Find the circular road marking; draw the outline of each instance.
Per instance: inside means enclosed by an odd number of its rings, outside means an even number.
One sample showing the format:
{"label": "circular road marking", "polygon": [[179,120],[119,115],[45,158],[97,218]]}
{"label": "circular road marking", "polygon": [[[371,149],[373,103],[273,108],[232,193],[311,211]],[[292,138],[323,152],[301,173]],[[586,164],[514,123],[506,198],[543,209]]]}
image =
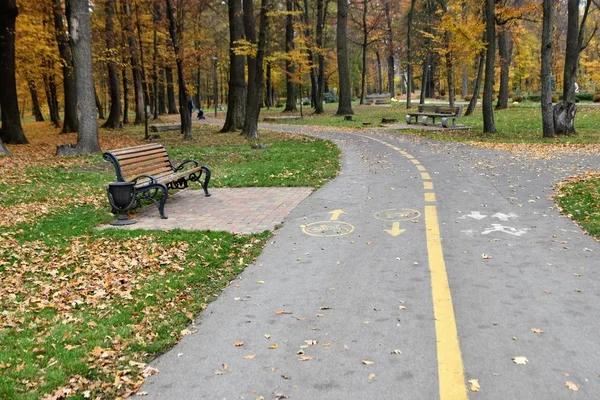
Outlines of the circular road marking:
{"label": "circular road marking", "polygon": [[323,237],[332,237],[348,235],[354,231],[354,226],[348,223],[336,221],[318,221],[310,224],[301,226],[303,232],[308,235],[312,236]]}
{"label": "circular road marking", "polygon": [[410,209],[400,208],[402,209],[388,209],[379,211],[375,213],[375,218],[385,221],[403,221],[412,220],[417,218],[421,215],[419,211]]}

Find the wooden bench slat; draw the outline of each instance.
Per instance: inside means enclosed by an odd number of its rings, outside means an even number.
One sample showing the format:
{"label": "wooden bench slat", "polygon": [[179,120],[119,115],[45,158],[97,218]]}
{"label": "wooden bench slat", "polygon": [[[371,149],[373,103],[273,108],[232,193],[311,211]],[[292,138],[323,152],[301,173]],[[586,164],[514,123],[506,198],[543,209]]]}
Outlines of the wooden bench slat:
{"label": "wooden bench slat", "polygon": [[119,149],[111,151],[112,154],[116,156],[139,152],[147,150],[162,149],[164,149],[164,146],[159,144],[147,144],[149,145],[144,145],[131,147],[127,148]]}
{"label": "wooden bench slat", "polygon": [[144,168],[140,168],[129,170],[123,173],[125,176],[134,177],[145,174],[147,175],[151,175],[155,176],[156,175],[164,172],[168,173],[172,173],[173,171],[171,167],[166,165],[160,166],[155,165],[151,165]]}
{"label": "wooden bench slat", "polygon": [[167,155],[166,151],[163,149],[152,149],[147,151],[139,152],[133,152],[122,155],[119,155],[115,157],[119,160],[119,162],[126,160],[133,159],[144,156],[149,155],[153,155],[157,156],[162,155]]}
{"label": "wooden bench slat", "polygon": [[126,167],[126,166],[140,162],[152,161],[157,160],[156,163],[159,160],[164,161],[162,160],[168,161],[169,159],[167,154],[160,154],[156,155],[152,154],[150,155],[140,156],[140,157],[122,160],[120,162],[121,167]]}

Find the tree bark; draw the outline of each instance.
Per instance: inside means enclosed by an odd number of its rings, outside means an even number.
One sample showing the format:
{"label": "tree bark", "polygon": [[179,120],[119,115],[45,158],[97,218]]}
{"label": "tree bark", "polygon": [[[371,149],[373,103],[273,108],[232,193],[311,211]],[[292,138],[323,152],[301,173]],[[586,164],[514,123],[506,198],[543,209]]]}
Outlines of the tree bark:
{"label": "tree bark", "polygon": [[509,90],[510,66],[512,59],[513,42],[510,33],[504,24],[498,36],[498,49],[500,58],[501,66],[498,100],[496,106],[496,110],[507,109],[508,107]]}
{"label": "tree bark", "polygon": [[467,64],[463,62],[462,64],[461,85],[461,97],[464,99],[468,94],[468,81]]}
{"label": "tree bark", "polygon": [[153,104],[152,102],[153,110],[153,118],[156,119],[158,118],[160,112],[159,99],[160,92],[159,88],[158,63],[158,25],[161,19],[160,7],[158,1],[159,0],[154,0],[153,7],[153,67],[152,71],[153,93]]}
{"label": "tree bark", "polygon": [[407,93],[406,108],[408,109],[412,107],[411,95],[412,95],[413,86],[412,45],[412,29],[414,14],[416,0],[411,0],[410,8],[408,13],[407,26],[407,37],[406,41],[407,47]]}
{"label": "tree bark", "polygon": [[486,28],[486,40],[487,44],[484,87],[482,106],[483,118],[483,133],[496,133],[496,128],[494,118],[493,102],[494,76],[496,45],[496,34],[495,29],[496,25],[495,16],[495,0],[486,0],[485,8]]}
{"label": "tree bark", "polygon": [[555,137],[554,122],[554,118],[552,102],[552,30],[554,18],[554,0],[543,0],[543,22],[542,33],[541,56],[541,101],[542,117],[543,137]]}
{"label": "tree bark", "polygon": [[323,52],[324,38],[323,32],[324,30],[324,17],[326,12],[324,2],[324,0],[317,0],[317,12],[316,35],[316,45],[318,49],[317,59],[318,67],[317,88],[315,104],[315,114],[321,114],[324,112],[323,99],[325,76],[325,65]]}
{"label": "tree bark", "polygon": [[187,90],[184,78],[183,62],[179,45],[179,39],[177,35],[177,29],[173,6],[171,0],[166,0],[167,10],[167,14],[169,21],[169,30],[172,43],[176,58],[178,77],[178,82],[180,105],[181,132],[184,136],[184,140],[189,141],[193,140],[191,129],[191,115],[187,105],[188,97]]}
{"label": "tree bark", "polygon": [[35,81],[29,78],[27,81],[30,93],[32,100],[32,109],[36,122],[44,122],[44,118],[40,108],[39,102],[36,85]]}
{"label": "tree bark", "polygon": [[18,104],[15,69],[15,23],[18,12],[16,4],[16,0],[1,0],[0,6],[0,105],[2,125],[0,129],[0,141],[9,144],[24,144],[28,143],[22,128]]}
{"label": "tree bark", "polygon": [[121,127],[120,117],[121,117],[120,91],[119,87],[117,67],[114,60],[114,57],[116,53],[114,25],[115,0],[107,0],[105,4],[105,16],[106,20],[105,25],[106,46],[107,52],[107,65],[110,100],[110,110],[108,118],[102,127],[110,129],[116,129]]}
{"label": "tree bark", "polygon": [[133,23],[131,11],[130,0],[124,0],[122,4],[123,12],[125,20],[124,30],[127,37],[130,56],[134,90],[135,110],[135,116],[134,125],[144,124],[145,120],[144,100],[143,80],[141,70],[139,63],[137,43],[133,30]]}
{"label": "tree bark", "polygon": [[159,115],[167,114],[167,102],[165,101],[166,97],[166,89],[165,85],[166,77],[166,68],[162,66],[160,76],[158,84],[158,109]]}
{"label": "tree bark", "polygon": [[295,66],[290,53],[294,48],[293,40],[294,38],[293,15],[291,14],[294,10],[294,2],[291,0],[286,0],[286,10],[288,13],[286,17],[285,45],[286,57],[285,63],[286,75],[286,105],[283,112],[290,112],[297,111],[294,79],[295,71]]}
{"label": "tree bark", "polygon": [[243,19],[246,37],[249,42],[257,45],[257,52],[255,58],[251,55],[247,56],[248,70],[248,83],[246,109],[246,113],[242,135],[252,140],[258,139],[258,120],[260,113],[260,105],[262,102],[262,90],[264,77],[263,64],[268,26],[268,19],[267,14],[269,6],[269,0],[261,0],[259,39],[257,43],[252,0],[243,0]]}
{"label": "tree bark", "polygon": [[90,7],[88,0],[70,0],[71,12],[69,25],[73,49],[72,47],[78,103],[77,107],[78,123],[78,137],[76,146],[68,145],[58,146],[57,155],[83,154],[99,152],[100,150],[95,110],[96,106],[92,64]]}
{"label": "tree bark", "polygon": [[8,155],[12,154],[11,153],[4,145],[0,137],[0,156]]}
{"label": "tree bark", "polygon": [[105,119],[103,107],[100,100],[96,89],[94,85],[94,90],[95,102],[96,108],[98,112],[98,118],[103,120]]}
{"label": "tree bark", "polygon": [[243,128],[246,108],[246,95],[245,68],[244,55],[235,55],[235,50],[239,46],[238,42],[243,38],[244,32],[242,9],[241,2],[237,0],[228,2],[230,44],[229,57],[230,62],[229,75],[229,84],[227,113],[224,125],[220,132],[231,132]]}
{"label": "tree bark", "polygon": [[[127,68],[123,66],[122,71],[123,97],[123,125],[129,124],[129,94],[128,85]],[[121,47],[125,50],[126,38],[125,32],[122,32],[121,41]],[[122,57],[122,62],[124,66],[127,65],[127,60],[125,54]]]}
{"label": "tree bark", "polygon": [[472,97],[465,113],[465,116],[469,116],[473,113],[479,97],[481,85],[483,78],[483,74],[486,54],[485,50],[482,50],[478,58],[478,69],[473,91]]}
{"label": "tree bark", "polygon": [[176,104],[174,86],[173,69],[169,66],[165,67],[165,72],[167,87],[168,112],[168,114],[176,114],[178,113]]}
{"label": "tree bark", "polygon": [[351,104],[351,83],[348,56],[347,35],[348,4],[347,0],[338,0],[336,35],[336,42],[337,58],[339,81],[339,103],[336,115],[341,115],[354,114]]}
{"label": "tree bark", "polygon": [[44,64],[47,70],[43,75],[46,97],[49,110],[50,120],[56,128],[60,128],[60,119],[58,105],[57,94],[57,90],[54,78],[52,63],[46,62]]}
{"label": "tree bark", "polygon": [[77,123],[78,119],[77,114],[77,99],[76,94],[77,92],[73,68],[73,59],[71,47],[69,41],[68,30],[64,23],[65,17],[62,6],[62,0],[53,0],[53,12],[56,38],[58,45],[59,53],[62,60],[63,83],[64,99],[64,119],[62,133],[66,133],[77,132],[78,128]]}
{"label": "tree bark", "polygon": [[309,4],[308,0],[304,0],[303,5],[304,5],[303,20],[305,27],[304,34],[307,45],[306,47],[307,55],[308,60],[310,64],[310,69],[309,74],[311,85],[311,106],[316,109],[317,97],[317,93],[319,89],[318,85],[317,74],[317,68],[315,60],[314,54],[311,43],[312,43],[311,39],[312,31],[311,33],[309,14]]}
{"label": "tree bark", "polygon": [[[388,52],[387,59],[388,86],[388,91],[391,98],[395,98],[394,82],[395,70],[395,63],[393,39],[392,20],[390,9],[390,0],[384,2],[384,10],[386,15],[387,27]],[[380,89],[380,93],[381,91],[384,89]]]}
{"label": "tree bark", "polygon": [[361,25],[362,31],[362,41],[361,45],[362,55],[361,78],[361,82],[360,105],[365,104],[366,98],[366,86],[367,64],[367,58],[368,36],[367,18],[368,6],[368,0],[363,0],[362,19]]}

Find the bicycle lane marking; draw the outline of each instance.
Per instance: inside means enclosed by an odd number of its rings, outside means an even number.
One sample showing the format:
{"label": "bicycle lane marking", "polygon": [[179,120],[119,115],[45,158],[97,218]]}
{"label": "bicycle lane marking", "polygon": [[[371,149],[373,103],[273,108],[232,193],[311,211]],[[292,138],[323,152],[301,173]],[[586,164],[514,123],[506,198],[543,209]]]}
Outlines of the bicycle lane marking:
{"label": "bicycle lane marking", "polygon": [[441,241],[434,186],[430,176],[423,165],[416,158],[399,147],[378,139],[362,135],[358,136],[378,142],[394,150],[412,162],[420,173],[423,183],[425,204],[424,209],[428,255],[430,269],[437,347],[439,394],[440,400],[467,400],[467,391],[455,317],[450,289],[446,269]]}

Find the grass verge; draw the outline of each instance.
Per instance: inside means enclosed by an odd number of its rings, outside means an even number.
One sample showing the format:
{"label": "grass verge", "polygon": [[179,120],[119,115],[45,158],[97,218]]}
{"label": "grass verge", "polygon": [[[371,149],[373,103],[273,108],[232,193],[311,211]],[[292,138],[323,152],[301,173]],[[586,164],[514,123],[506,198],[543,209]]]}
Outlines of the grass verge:
{"label": "grass verge", "polygon": [[574,221],[587,232],[598,240],[600,240],[600,172],[589,172],[583,175],[573,178],[559,185],[557,194],[555,199],[562,212]]}
{"label": "grass verge", "polygon": [[[224,232],[186,231],[98,230],[94,228],[112,219],[104,192],[107,183],[114,180],[114,171],[99,155],[59,158],[52,155],[56,144],[75,140],[74,135],[61,135],[44,124],[24,125],[31,145],[9,147],[14,156],[0,158],[0,237],[0,389],[0,399],[115,398],[135,393],[147,375],[155,373],[146,363],[175,344],[183,336],[193,332],[192,321],[260,252],[270,234],[235,235]],[[262,138],[268,149],[252,150],[238,134],[219,134],[211,127],[195,127],[195,141],[183,143],[177,132],[164,134],[157,141],[166,144],[173,159],[197,158],[213,169],[214,186],[319,186],[336,175],[339,167],[339,150],[332,143],[300,136],[264,132]],[[119,132],[101,132],[101,142],[104,149],[123,147],[140,143],[141,134],[138,129],[129,127]]]}

